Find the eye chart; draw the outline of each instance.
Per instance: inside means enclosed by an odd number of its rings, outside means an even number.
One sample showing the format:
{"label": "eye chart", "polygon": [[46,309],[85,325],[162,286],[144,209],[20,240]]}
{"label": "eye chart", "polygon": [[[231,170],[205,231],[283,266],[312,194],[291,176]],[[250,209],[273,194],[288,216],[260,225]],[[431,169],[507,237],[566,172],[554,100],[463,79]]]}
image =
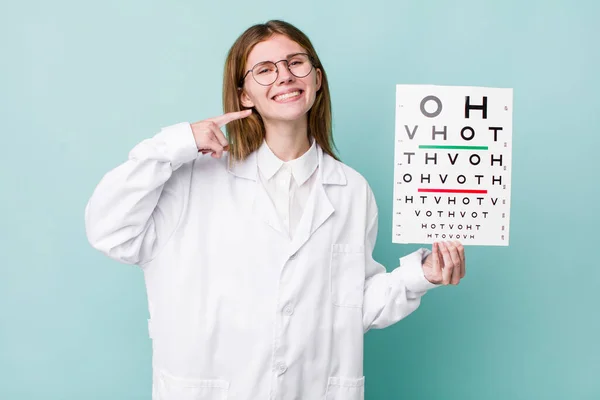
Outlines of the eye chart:
{"label": "eye chart", "polygon": [[457,240],[466,245],[485,245],[508,246],[509,238],[512,144],[512,112],[513,90],[508,88],[494,88],[422,85],[396,85],[395,153],[393,219],[392,242],[397,243],[431,243],[444,240]]}

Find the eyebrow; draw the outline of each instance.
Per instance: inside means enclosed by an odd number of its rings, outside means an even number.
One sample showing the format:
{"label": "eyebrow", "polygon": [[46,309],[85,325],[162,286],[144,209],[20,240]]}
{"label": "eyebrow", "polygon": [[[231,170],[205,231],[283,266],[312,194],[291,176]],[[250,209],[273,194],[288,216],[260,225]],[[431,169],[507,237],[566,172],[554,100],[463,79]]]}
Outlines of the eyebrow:
{"label": "eyebrow", "polygon": [[[285,59],[288,59],[294,56],[305,52],[301,51],[296,51],[298,52],[291,53],[287,55]],[[260,61],[252,65],[256,65],[265,62],[274,62],[276,61],[268,60],[262,60],[264,61]],[[308,54],[307,52],[306,54]]]}

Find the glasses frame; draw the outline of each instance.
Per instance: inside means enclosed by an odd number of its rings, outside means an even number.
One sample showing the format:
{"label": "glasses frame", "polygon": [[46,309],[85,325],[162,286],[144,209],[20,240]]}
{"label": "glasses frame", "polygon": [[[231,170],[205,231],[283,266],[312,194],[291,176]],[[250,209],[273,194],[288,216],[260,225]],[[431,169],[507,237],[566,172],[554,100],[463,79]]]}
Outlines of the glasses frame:
{"label": "glasses frame", "polygon": [[[278,78],[279,74],[279,69],[277,64],[284,61],[288,70],[291,74],[297,78],[303,78],[309,75],[312,71],[312,70],[317,68],[317,66],[310,54],[301,52],[289,55],[288,58],[280,60],[275,62],[269,61],[262,61],[254,65],[251,69],[247,70],[243,77],[241,79],[238,86],[239,89],[242,89],[245,80],[249,73],[252,73],[253,78],[259,85],[264,86],[269,86],[276,82]],[[266,85],[259,82],[254,75],[253,71],[255,67],[266,62],[274,63],[276,72],[275,80],[271,83]],[[306,75],[300,76],[296,75],[289,67],[289,60],[298,55],[306,55],[308,58],[308,62],[312,65],[309,71]]]}

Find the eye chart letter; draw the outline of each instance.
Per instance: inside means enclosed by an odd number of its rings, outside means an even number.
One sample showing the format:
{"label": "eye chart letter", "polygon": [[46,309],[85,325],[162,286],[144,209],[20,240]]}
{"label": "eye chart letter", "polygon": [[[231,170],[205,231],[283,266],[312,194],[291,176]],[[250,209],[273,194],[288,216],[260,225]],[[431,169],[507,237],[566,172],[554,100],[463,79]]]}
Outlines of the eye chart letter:
{"label": "eye chart letter", "polygon": [[413,243],[422,244],[445,240],[457,240],[466,245],[486,245],[509,246],[510,197],[511,193],[512,117],[513,90],[509,88],[496,88],[420,85],[396,85],[395,151],[393,221],[392,242],[397,243]]}

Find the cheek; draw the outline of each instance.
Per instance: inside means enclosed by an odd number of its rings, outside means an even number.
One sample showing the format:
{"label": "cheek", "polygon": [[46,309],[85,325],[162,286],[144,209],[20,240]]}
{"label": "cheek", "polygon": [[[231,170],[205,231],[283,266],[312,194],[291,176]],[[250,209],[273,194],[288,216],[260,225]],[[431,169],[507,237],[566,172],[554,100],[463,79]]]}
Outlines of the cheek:
{"label": "cheek", "polygon": [[310,82],[309,82],[306,84],[310,86],[310,93],[311,101],[315,99],[319,89],[318,85],[318,81],[316,77],[313,77]]}
{"label": "cheek", "polygon": [[251,87],[247,92],[247,94],[249,98],[252,102],[256,108],[260,108],[262,104],[263,105],[268,102],[268,97],[267,99],[268,94],[266,90],[262,87],[257,88],[255,87]]}
{"label": "cheek", "polygon": [[254,99],[254,103],[257,109],[259,110],[263,110],[267,107],[269,107],[269,100],[266,95],[259,96]]}
{"label": "cheek", "polygon": [[319,79],[315,73],[310,80],[308,84],[310,84],[313,94],[315,94],[319,89]]}
{"label": "cheek", "polygon": [[271,114],[270,110],[273,106],[272,103],[268,97],[268,93],[266,91],[253,97],[253,101],[255,109],[263,116],[268,116]]}

